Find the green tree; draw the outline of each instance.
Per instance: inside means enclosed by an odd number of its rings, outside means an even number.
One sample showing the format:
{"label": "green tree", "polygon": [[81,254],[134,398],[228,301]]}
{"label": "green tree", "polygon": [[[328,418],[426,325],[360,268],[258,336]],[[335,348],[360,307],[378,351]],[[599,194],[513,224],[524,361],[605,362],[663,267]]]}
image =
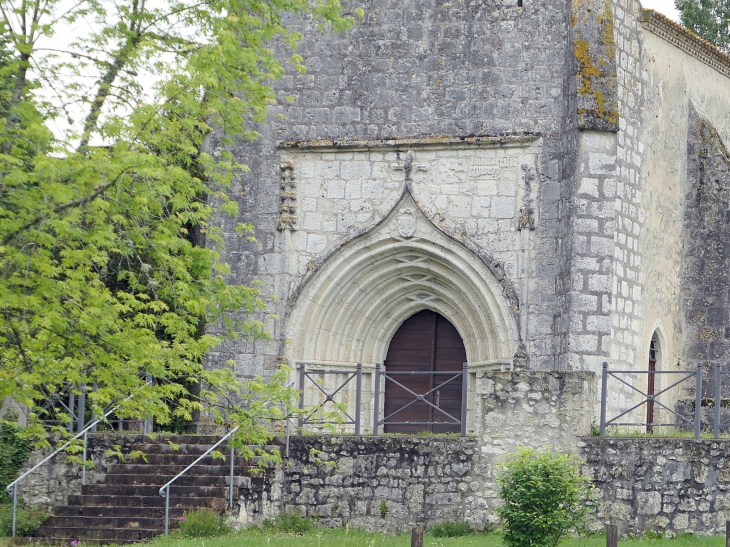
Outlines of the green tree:
{"label": "green tree", "polygon": [[730,0],[675,0],[676,7],[679,11],[682,24],[688,29],[726,53],[730,53]]}
{"label": "green tree", "polygon": [[[242,427],[236,444],[264,440],[270,431],[266,421],[281,417],[281,406],[270,402],[290,401],[292,393],[283,387],[285,372],[278,373],[271,382],[238,380],[229,362],[206,368],[201,360],[222,338],[206,332],[203,325],[216,323],[225,336],[267,337],[261,321],[255,318],[266,308],[259,287],[228,284],[229,267],[220,258],[224,240],[215,220],[223,215],[237,216],[237,205],[226,192],[235,176],[246,169],[230,151],[235,142],[256,137],[255,124],[265,121],[268,108],[287,97],[278,97],[271,85],[288,67],[303,71],[303,59],[294,52],[301,36],[282,22],[287,13],[313,18],[324,31],[343,31],[353,22],[337,0],[125,0],[107,3],[99,0],[0,0],[0,333],[0,398],[10,395],[31,411],[28,433],[44,439],[37,402],[65,385],[98,387],[87,396],[94,409],[121,403],[119,414],[136,417],[152,415],[162,424],[203,409]],[[238,224],[238,235],[251,239],[252,225]],[[274,48],[291,50],[287,63],[279,61]],[[158,379],[154,387],[144,384],[147,373]],[[195,383],[195,397],[186,391]]]}
{"label": "green tree", "polygon": [[496,510],[502,521],[504,542],[511,547],[555,547],[573,529],[579,529],[584,525],[586,517],[593,507],[593,487],[590,480],[581,474],[582,461],[577,457],[552,452],[521,448],[502,468],[497,478],[503,505]]}

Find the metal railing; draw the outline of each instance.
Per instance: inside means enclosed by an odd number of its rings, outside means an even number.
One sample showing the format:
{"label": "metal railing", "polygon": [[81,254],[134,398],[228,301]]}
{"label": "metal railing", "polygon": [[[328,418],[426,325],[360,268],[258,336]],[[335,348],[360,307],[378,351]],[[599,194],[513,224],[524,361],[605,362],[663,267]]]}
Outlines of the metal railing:
{"label": "metal railing", "polygon": [[[300,414],[298,422],[298,427],[301,432],[304,425],[308,423],[324,424],[353,425],[355,434],[359,436],[361,427],[361,404],[363,364],[358,362],[355,371],[347,370],[314,370],[307,372],[305,362],[299,362],[299,389],[301,393],[300,400]],[[355,416],[353,418],[346,410],[344,413],[348,420],[342,421],[314,420],[313,417],[328,403],[335,403],[335,396],[347,386],[355,378],[356,386]],[[324,400],[315,406],[313,410],[306,416],[304,415],[305,401],[305,386],[307,378],[324,396]],[[345,380],[332,388],[332,392],[322,387],[314,375],[346,375]]]}
{"label": "metal railing", "polygon": [[[204,453],[182,471],[160,488],[159,493],[161,497],[165,497],[165,536],[169,536],[169,514],[170,486],[178,479],[202,460],[206,457],[222,443],[230,438],[240,428],[240,424],[230,431]],[[230,473],[229,496],[229,509],[233,509],[234,468],[235,448],[231,446],[230,453]]]}
{"label": "metal railing", "polygon": [[714,438],[719,438],[720,432],[722,426],[730,425],[727,423],[723,423],[721,417],[722,395],[722,386],[723,376],[730,375],[730,371],[722,371],[722,363],[714,363],[714,385],[715,389],[714,398],[714,426],[713,428]]}
{"label": "metal railing", "polygon": [[[699,362],[695,371],[644,371],[608,370],[608,363],[604,361],[602,371],[602,382],[600,420],[600,435],[605,436],[606,426],[646,426],[650,427],[671,426],[693,426],[695,438],[699,438],[701,433],[702,372],[702,366]],[[661,395],[686,381],[695,379],[695,412],[694,421],[690,420],[656,399]],[[641,401],[611,419],[606,418],[607,408],[608,382],[609,377],[613,377],[639,394],[643,397]],[[666,423],[632,422],[620,422],[616,421],[647,403],[653,403],[660,406],[678,418],[680,422]],[[626,375],[683,375],[680,379],[663,389],[655,393],[646,393],[617,375]],[[719,407],[718,401],[715,408]]]}
{"label": "metal railing", "polygon": [[[98,424],[106,419],[110,415],[121,407],[121,403],[108,410],[102,417],[95,420],[63,445],[12,482],[6,488],[7,493],[13,495],[12,524],[12,537],[16,536],[17,508],[17,497],[19,484],[25,477],[53,458],[72,444],[76,440],[83,436],[82,463],[82,485],[86,485],[86,466],[88,439],[88,433],[94,429]],[[133,394],[122,401],[125,402],[133,398],[137,394]]]}
{"label": "metal railing", "polygon": [[[459,425],[461,437],[466,436],[466,424],[468,385],[468,363],[463,363],[463,371],[448,371],[444,372],[438,371],[398,371],[391,372],[383,371],[380,364],[376,364],[374,395],[374,411],[373,434],[378,435],[380,426],[393,425]],[[461,414],[459,418],[453,416],[429,400],[430,395],[437,392],[445,386],[459,379],[461,380]],[[380,420],[380,391],[381,379],[384,383],[389,381],[414,398],[412,400]],[[394,416],[419,402],[424,403],[429,407],[444,416],[449,421],[397,422],[389,420]],[[437,377],[450,376],[446,380],[424,393],[417,393],[394,378],[394,376],[431,376],[435,382]]]}

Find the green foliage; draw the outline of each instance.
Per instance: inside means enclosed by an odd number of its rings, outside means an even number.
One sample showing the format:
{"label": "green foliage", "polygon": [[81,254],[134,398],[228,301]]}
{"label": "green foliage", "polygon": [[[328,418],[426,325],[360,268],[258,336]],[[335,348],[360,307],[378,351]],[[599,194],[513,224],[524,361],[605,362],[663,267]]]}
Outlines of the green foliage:
{"label": "green foliage", "polygon": [[379,511],[381,515],[381,517],[385,517],[388,511],[388,507],[387,502],[384,498],[380,502],[379,507]]}
{"label": "green foliage", "polygon": [[227,519],[225,515],[219,514],[214,510],[205,508],[199,508],[185,513],[180,519],[179,535],[184,538],[208,538],[222,536],[230,532],[230,528],[227,523]]}
{"label": "green foliage", "polygon": [[675,6],[679,10],[681,22],[685,27],[725,52],[730,54],[730,0],[675,0]]}
{"label": "green foliage", "polygon": [[[233,445],[264,444],[270,437],[271,425],[296,407],[296,391],[286,388],[286,370],[269,381],[238,381],[232,363],[202,364],[203,357],[225,337],[265,338],[266,301],[259,287],[229,284],[230,266],[221,261],[223,216],[237,217],[238,205],[227,191],[246,166],[238,162],[231,147],[257,136],[254,128],[280,100],[271,85],[286,69],[274,54],[274,43],[290,48],[289,67],[304,71],[302,58],[294,51],[302,36],[282,23],[287,14],[302,13],[328,31],[344,31],[354,20],[341,14],[340,0],[163,0],[159,2],[82,0],[68,4],[60,0],[7,0],[0,19],[0,145],[0,401],[9,394],[31,411],[27,435],[44,444],[40,402],[70,384],[77,393],[85,386],[99,386],[87,394],[87,410],[101,416],[103,408],[121,403],[116,418],[154,416],[158,424],[178,429],[204,409],[215,421],[242,425]],[[255,245],[250,225],[238,224],[236,246]],[[54,40],[54,34],[73,35],[69,44]],[[147,373],[156,380],[151,387],[144,382]]]}
{"label": "green foliage", "polygon": [[[43,511],[28,507],[24,504],[19,502],[16,519],[16,535],[22,537],[32,536],[35,532],[47,519],[49,515]],[[5,502],[0,504],[0,536],[10,536],[12,532],[12,503]]]}
{"label": "green foliage", "polygon": [[449,522],[445,522],[428,527],[428,533],[434,537],[438,538],[455,537],[463,537],[472,534],[473,532],[467,522]]}
{"label": "green foliage", "polygon": [[656,531],[648,529],[645,533],[645,538],[648,540],[652,541],[656,541],[661,540],[665,538],[665,532],[661,531]]}
{"label": "green foliage", "polygon": [[297,510],[285,511],[273,521],[267,520],[263,522],[262,528],[266,531],[302,535],[311,532],[315,526],[314,519],[310,517],[303,517],[301,511],[298,507]]}
{"label": "green foliage", "polygon": [[504,542],[510,547],[555,547],[571,529],[579,529],[584,525],[587,515],[593,506],[593,487],[589,479],[581,474],[581,460],[577,457],[564,455],[552,452],[521,448],[502,468],[497,478],[503,503],[497,510],[502,522]]}
{"label": "green foliage", "polygon": [[8,413],[0,424],[0,503],[7,497],[6,487],[17,477],[19,471],[29,456],[31,447],[30,442],[21,435],[22,429],[17,422],[17,415]]}

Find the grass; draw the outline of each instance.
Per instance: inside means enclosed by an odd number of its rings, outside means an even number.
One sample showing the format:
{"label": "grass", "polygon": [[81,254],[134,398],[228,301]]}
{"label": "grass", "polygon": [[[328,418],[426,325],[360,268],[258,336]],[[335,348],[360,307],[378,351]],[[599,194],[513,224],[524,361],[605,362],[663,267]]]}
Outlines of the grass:
{"label": "grass", "polygon": [[[143,545],[151,547],[290,547],[294,545],[298,547],[410,547],[410,535],[386,536],[359,531],[340,529],[334,530],[318,529],[303,535],[298,535],[254,529],[229,534],[218,538],[183,539],[174,534],[168,539],[161,537]],[[644,539],[619,539],[619,547],[725,547],[725,536],[700,537],[696,536],[681,536],[676,538],[652,540]],[[504,547],[500,534],[475,534],[468,536],[453,538],[436,538],[427,534],[424,540],[424,547]],[[605,547],[605,538],[571,538],[561,543],[559,547]],[[9,547],[11,538],[0,538],[0,547]],[[41,547],[41,543],[33,543],[34,547]],[[84,547],[81,542],[77,547]]]}

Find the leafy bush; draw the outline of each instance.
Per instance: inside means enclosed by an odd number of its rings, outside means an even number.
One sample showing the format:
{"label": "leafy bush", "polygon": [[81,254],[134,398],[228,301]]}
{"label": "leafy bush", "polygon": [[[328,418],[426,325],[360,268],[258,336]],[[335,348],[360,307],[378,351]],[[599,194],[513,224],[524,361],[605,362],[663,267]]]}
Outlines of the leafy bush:
{"label": "leafy bush", "polygon": [[22,429],[17,423],[17,414],[11,413],[7,413],[0,426],[0,502],[6,498],[7,494],[5,489],[7,485],[17,478],[18,472],[21,468],[29,456],[31,447],[30,442],[19,435]]}
{"label": "leafy bush", "polygon": [[455,537],[460,537],[470,535],[472,531],[468,523],[464,522],[444,522],[439,524],[433,525],[428,528],[428,533],[434,537],[438,538]]}
{"label": "leafy bush", "polygon": [[538,451],[522,448],[504,465],[498,476],[501,497],[504,503],[497,511],[502,521],[504,542],[510,547],[555,547],[571,529],[580,529],[585,523],[586,517],[593,506],[593,487],[589,479],[581,475],[582,460],[575,456],[569,456],[547,451]]}
{"label": "leafy bush", "polygon": [[[39,527],[45,522],[49,515],[43,511],[36,509],[27,507],[23,504],[18,502],[16,525],[16,535],[21,537],[32,536]],[[0,537],[4,537],[11,536],[12,530],[12,503],[0,503]]]}
{"label": "leafy bush", "polygon": [[284,512],[273,521],[267,520],[263,522],[263,528],[267,530],[300,535],[310,532],[314,527],[314,519],[310,517],[303,517],[298,507],[297,510]]}
{"label": "leafy bush", "polygon": [[225,515],[219,514],[211,509],[201,508],[184,513],[180,520],[179,534],[184,538],[205,538],[222,536],[230,532],[230,528],[227,523]]}

